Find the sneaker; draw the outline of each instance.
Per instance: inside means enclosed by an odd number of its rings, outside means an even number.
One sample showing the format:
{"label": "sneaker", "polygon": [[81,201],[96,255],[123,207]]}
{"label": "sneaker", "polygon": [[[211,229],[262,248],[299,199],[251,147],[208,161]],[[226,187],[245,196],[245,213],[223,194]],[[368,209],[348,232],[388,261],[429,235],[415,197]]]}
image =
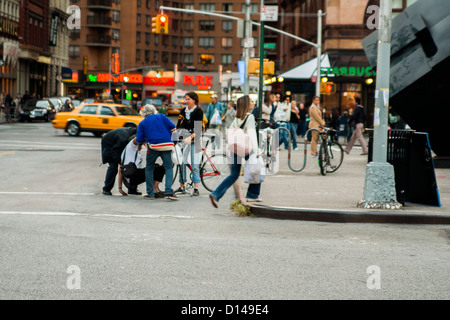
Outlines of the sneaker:
{"label": "sneaker", "polygon": [[154,200],[156,198],[153,196],[146,195],[145,194],[144,199],[150,200]]}
{"label": "sneaker", "polygon": [[297,147],[293,149],[294,151],[299,150],[299,148]]}
{"label": "sneaker", "polygon": [[318,155],[312,155],[312,158],[318,158]]}
{"label": "sneaker", "polygon": [[247,198],[246,201],[249,202],[261,202],[264,201],[260,198],[253,199]]}
{"label": "sneaker", "polygon": [[103,195],[107,195],[111,196],[113,194],[109,191],[107,191],[103,190],[103,193],[102,191]]}
{"label": "sneaker", "polygon": [[216,208],[218,208],[218,205],[216,200],[212,194],[209,195],[211,202],[211,204]]}
{"label": "sneaker", "polygon": [[348,151],[344,150],[344,151],[348,156],[349,152]]}
{"label": "sneaker", "polygon": [[199,196],[199,192],[198,189],[194,189],[193,196]]}
{"label": "sneaker", "polygon": [[137,195],[142,195],[142,192],[140,192],[136,190],[132,190],[130,191],[129,189],[128,194]]}
{"label": "sneaker", "polygon": [[177,196],[174,194],[166,194],[165,197],[170,200],[178,200],[178,196]]}
{"label": "sneaker", "polygon": [[178,189],[174,191],[174,194],[180,193],[181,194],[185,194],[186,192],[185,188],[180,187],[179,189],[178,187]]}

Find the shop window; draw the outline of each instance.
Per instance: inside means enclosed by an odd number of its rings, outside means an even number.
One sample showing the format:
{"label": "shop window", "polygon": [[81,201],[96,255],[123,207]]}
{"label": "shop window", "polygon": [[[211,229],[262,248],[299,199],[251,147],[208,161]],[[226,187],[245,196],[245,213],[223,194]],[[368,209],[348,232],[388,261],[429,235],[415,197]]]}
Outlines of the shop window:
{"label": "shop window", "polygon": [[210,54],[199,54],[199,63],[202,64],[213,64],[214,62],[214,55]]}

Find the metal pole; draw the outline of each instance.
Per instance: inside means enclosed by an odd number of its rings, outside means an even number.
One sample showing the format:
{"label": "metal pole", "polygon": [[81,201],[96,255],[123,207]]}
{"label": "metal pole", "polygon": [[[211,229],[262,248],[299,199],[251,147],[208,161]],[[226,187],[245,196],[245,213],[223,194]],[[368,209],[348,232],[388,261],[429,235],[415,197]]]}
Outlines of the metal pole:
{"label": "metal pole", "polygon": [[380,209],[398,209],[402,206],[397,202],[395,184],[395,176],[393,166],[387,162],[387,141],[389,96],[390,80],[391,31],[391,17],[392,7],[391,0],[381,0],[380,5],[380,28],[378,32],[378,40],[376,90],[376,98],[374,114],[373,161],[367,164],[364,191],[364,198],[358,203],[358,207]]}
{"label": "metal pole", "polygon": [[[264,26],[265,22],[261,20],[260,23],[260,42],[259,40],[260,52],[259,54],[260,60],[259,85],[258,96],[258,118],[261,119],[262,117],[263,95],[263,83],[264,77],[263,79],[264,65],[263,59],[264,57]],[[259,141],[259,130],[262,129],[262,122],[259,121],[258,124],[257,131],[257,135]],[[264,7],[264,0],[261,0],[261,9],[263,5]]]}
{"label": "metal pole", "polygon": [[[250,49],[247,44],[244,49],[245,74],[244,91],[244,95],[248,95],[249,93],[249,75],[248,73],[249,67]],[[251,35],[251,31],[250,10],[250,0],[246,0],[245,6],[246,5],[244,28],[244,39],[248,39]]]}
{"label": "metal pole", "polygon": [[322,45],[322,10],[319,10],[317,16],[318,20],[317,41],[317,67],[316,88],[316,96],[320,97],[321,77],[321,55],[322,49],[321,51]]}

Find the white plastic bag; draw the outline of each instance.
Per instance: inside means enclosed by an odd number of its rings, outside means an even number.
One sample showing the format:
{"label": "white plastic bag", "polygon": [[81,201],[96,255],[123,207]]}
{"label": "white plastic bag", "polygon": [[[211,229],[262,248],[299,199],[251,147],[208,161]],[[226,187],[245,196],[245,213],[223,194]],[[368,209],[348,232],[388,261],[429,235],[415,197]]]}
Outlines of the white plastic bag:
{"label": "white plastic bag", "polygon": [[244,168],[244,181],[245,183],[254,184],[262,183],[264,181],[265,175],[265,167],[263,159],[261,157],[257,157],[255,153],[252,153],[249,158],[246,162]]}
{"label": "white plastic bag", "polygon": [[176,144],[173,151],[172,152],[172,162],[177,165],[178,165],[182,164],[183,160],[183,153],[180,144],[178,144],[180,143]]}
{"label": "white plastic bag", "polygon": [[221,115],[219,113],[218,109],[215,109],[213,116],[212,116],[210,124],[213,125],[221,125],[222,123]]}

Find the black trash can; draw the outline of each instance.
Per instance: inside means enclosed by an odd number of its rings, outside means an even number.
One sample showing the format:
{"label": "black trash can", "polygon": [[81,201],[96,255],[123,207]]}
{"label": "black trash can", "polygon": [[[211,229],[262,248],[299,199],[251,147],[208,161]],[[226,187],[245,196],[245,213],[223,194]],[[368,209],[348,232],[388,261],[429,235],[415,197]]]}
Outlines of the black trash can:
{"label": "black trash can", "polygon": [[[394,168],[397,201],[404,205],[408,198],[408,188],[409,182],[408,180],[410,168],[410,153],[413,136],[415,132],[414,130],[390,129],[388,132],[387,155],[387,162],[391,164]],[[373,139],[374,129],[368,129],[369,137],[368,149],[369,153],[368,158],[368,162],[373,161]]]}

